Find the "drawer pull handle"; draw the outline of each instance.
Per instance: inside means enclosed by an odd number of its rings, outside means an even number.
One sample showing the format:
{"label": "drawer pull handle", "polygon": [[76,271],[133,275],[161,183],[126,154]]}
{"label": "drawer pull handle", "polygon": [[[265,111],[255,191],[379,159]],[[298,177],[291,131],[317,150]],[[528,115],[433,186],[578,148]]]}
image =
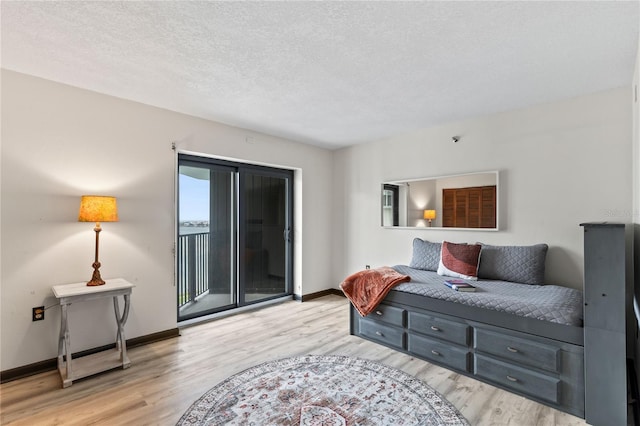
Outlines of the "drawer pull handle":
{"label": "drawer pull handle", "polygon": [[508,346],[507,349],[508,351],[513,353],[517,353],[519,352],[518,349]]}
{"label": "drawer pull handle", "polygon": [[505,377],[509,380],[513,382],[517,382],[518,380],[518,379],[512,376],[508,375]]}
{"label": "drawer pull handle", "polygon": [[376,331],[375,334],[379,336],[383,336],[383,333],[379,331]]}
{"label": "drawer pull handle", "polygon": [[431,326],[431,328],[430,326],[431,330],[436,331],[440,331],[440,330],[439,328],[435,326]]}
{"label": "drawer pull handle", "polygon": [[439,356],[442,355],[438,352],[434,350],[431,350],[431,353],[434,355]]}
{"label": "drawer pull handle", "polygon": [[374,312],[377,314],[375,315],[382,316],[383,314],[383,312],[379,310],[378,310]]}

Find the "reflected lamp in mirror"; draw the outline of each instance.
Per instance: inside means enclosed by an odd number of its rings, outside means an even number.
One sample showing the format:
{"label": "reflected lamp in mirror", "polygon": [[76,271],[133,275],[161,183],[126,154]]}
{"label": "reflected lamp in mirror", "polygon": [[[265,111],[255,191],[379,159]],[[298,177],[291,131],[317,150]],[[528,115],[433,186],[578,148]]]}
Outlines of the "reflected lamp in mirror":
{"label": "reflected lamp in mirror", "polygon": [[101,230],[100,222],[118,222],[117,202],[115,197],[107,196],[103,196],[83,195],[81,200],[78,218],[78,222],[95,222],[95,259],[92,266],[94,268],[91,280],[87,282],[87,286],[98,286],[106,283],[101,277],[99,269],[101,265],[99,261],[99,234]]}
{"label": "reflected lamp in mirror", "polygon": [[423,219],[428,221],[428,226],[430,227],[432,226],[432,222],[435,218],[436,220],[436,210],[424,210],[423,215]]}
{"label": "reflected lamp in mirror", "polygon": [[498,230],[499,195],[499,171],[488,171],[424,178],[416,178],[391,181],[382,183],[382,226],[400,228],[436,228],[479,230]]}

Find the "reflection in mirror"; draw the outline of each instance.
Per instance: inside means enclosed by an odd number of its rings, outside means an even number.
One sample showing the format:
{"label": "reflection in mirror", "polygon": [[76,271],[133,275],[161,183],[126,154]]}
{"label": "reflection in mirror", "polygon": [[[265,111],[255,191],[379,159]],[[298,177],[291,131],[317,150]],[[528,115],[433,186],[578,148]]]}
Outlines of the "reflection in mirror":
{"label": "reflection in mirror", "polygon": [[397,185],[383,184],[382,203],[383,225],[386,226],[399,226],[399,207],[398,198],[399,190]]}
{"label": "reflection in mirror", "polygon": [[498,220],[498,171],[485,172],[388,182],[382,183],[382,227],[422,227],[497,230]]}

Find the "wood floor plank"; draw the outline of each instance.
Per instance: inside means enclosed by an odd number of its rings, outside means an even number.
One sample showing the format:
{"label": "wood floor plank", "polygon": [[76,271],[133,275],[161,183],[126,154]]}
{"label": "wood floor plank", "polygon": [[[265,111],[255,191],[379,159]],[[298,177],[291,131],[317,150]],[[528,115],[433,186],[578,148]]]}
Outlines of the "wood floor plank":
{"label": "wood floor plank", "polygon": [[0,388],[1,425],[173,425],[195,400],[215,385],[231,375],[261,363],[280,358],[310,354],[323,355],[345,355],[374,360],[402,370],[423,380],[454,404],[473,425],[548,425],[577,426],[586,424],[583,420],[448,370],[368,341],[349,335],[348,322],[348,302],[343,297],[327,296],[302,303],[291,301],[183,328],[180,337],[133,348],[128,351],[132,366],[125,370],[115,370],[75,382],[70,388],[62,389],[57,370],[3,384]]}

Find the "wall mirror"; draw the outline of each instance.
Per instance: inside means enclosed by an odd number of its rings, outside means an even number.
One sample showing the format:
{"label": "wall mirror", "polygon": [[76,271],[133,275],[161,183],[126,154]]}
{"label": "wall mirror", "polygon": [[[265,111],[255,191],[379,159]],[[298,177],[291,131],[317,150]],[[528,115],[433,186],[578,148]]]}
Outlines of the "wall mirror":
{"label": "wall mirror", "polygon": [[455,175],[383,182],[381,196],[381,210],[382,226],[387,227],[498,230],[498,207],[499,181],[498,171],[490,171]]}

